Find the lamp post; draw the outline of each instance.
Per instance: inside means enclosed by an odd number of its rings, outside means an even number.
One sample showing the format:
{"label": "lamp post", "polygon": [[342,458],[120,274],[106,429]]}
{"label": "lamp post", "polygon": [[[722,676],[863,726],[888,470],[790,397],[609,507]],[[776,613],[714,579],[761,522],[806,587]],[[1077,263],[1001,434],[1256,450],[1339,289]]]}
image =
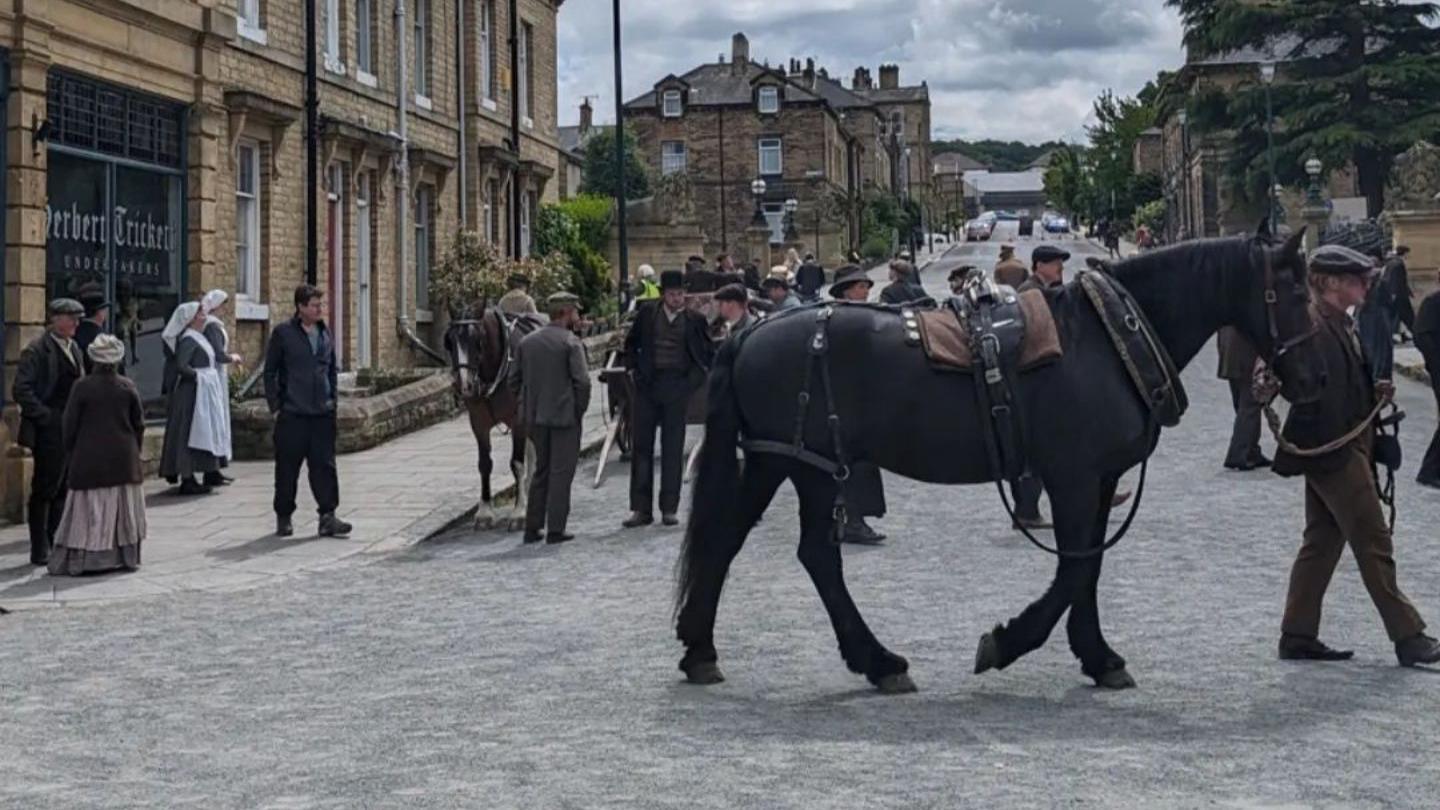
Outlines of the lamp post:
{"label": "lamp post", "polygon": [[1304,169],[1309,179],[1302,216],[1307,226],[1306,235],[1306,250],[1314,249],[1321,235],[1329,223],[1330,215],[1329,206],[1324,198],[1321,181],[1324,165],[1318,158],[1312,156],[1304,162]]}
{"label": "lamp post", "polygon": [[1192,235],[1193,231],[1190,225],[1190,204],[1188,184],[1190,171],[1188,157],[1188,110],[1181,108],[1176,115],[1180,128],[1180,140],[1181,158],[1180,162],[1181,196],[1181,233],[1179,237],[1183,239]]}
{"label": "lamp post", "polygon": [[1271,86],[1276,74],[1276,65],[1272,62],[1263,62],[1260,66],[1260,75],[1265,88],[1267,153],[1268,176],[1267,191],[1267,217],[1270,222],[1270,227],[1275,229],[1275,172],[1273,142],[1273,110]]}
{"label": "lamp post", "polygon": [[1303,164],[1310,181],[1307,191],[1306,205],[1323,206],[1324,202],[1321,191],[1320,178],[1323,167],[1322,161],[1315,157],[1311,157]]}
{"label": "lamp post", "polygon": [[785,200],[784,204],[784,208],[786,215],[786,229],[785,236],[786,240],[791,242],[798,241],[798,235],[794,224],[795,214],[799,206],[798,200],[792,197]]}
{"label": "lamp post", "polygon": [[752,225],[764,225],[766,222],[762,205],[762,200],[766,190],[766,182],[762,179],[758,178],[751,182],[751,189],[755,202],[754,214],[752,218]]}

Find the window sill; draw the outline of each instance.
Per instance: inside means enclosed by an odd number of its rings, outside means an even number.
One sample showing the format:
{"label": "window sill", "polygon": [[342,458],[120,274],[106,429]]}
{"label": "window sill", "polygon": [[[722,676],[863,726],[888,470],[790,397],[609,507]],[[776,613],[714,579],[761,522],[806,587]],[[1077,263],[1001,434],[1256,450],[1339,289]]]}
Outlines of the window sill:
{"label": "window sill", "polygon": [[481,101],[481,107],[492,112],[498,112],[498,105],[495,99],[489,98],[483,98]]}
{"label": "window sill", "polygon": [[375,75],[364,70],[357,68],[355,77],[357,82],[362,85],[372,88],[378,88],[378,80]]}
{"label": "window sill", "polygon": [[338,75],[346,75],[347,71],[345,64],[332,55],[326,54],[324,61],[325,71]]}
{"label": "window sill", "polygon": [[264,29],[253,27],[248,23],[242,19],[237,19],[237,35],[260,45],[268,45],[268,38],[267,33]]}
{"label": "window sill", "polygon": [[534,129],[534,122],[532,118],[523,116],[521,118],[521,126],[526,129]]}
{"label": "window sill", "polygon": [[268,305],[261,304],[251,300],[246,297],[237,295],[235,310],[236,321],[263,321],[268,322],[270,317]]}
{"label": "window sill", "polygon": [[414,99],[416,107],[428,111],[433,111],[433,101],[428,96],[417,94]]}
{"label": "window sill", "polygon": [[424,309],[416,309],[416,322],[422,324],[430,324],[434,322],[434,315],[432,311]]}

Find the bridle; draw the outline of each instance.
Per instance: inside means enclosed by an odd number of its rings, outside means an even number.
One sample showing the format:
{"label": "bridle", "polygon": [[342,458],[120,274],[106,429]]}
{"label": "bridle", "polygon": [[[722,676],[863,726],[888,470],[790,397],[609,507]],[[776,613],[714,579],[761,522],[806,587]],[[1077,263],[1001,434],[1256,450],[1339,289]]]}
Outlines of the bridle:
{"label": "bridle", "polygon": [[[488,383],[480,394],[480,398],[490,399],[506,381],[511,360],[510,352],[508,348],[509,338],[508,332],[515,327],[494,307],[484,311],[479,318],[466,318],[451,321],[451,328],[476,326],[483,327],[486,317],[493,317],[497,323],[497,334],[499,342],[500,364],[493,379]],[[469,352],[464,352],[466,360],[452,359],[456,370],[465,370],[473,372],[483,382],[480,376],[484,369],[479,358],[471,361]],[[458,355],[459,339],[456,343]]]}
{"label": "bridle", "polygon": [[1319,326],[1312,322],[1309,329],[1286,340],[1281,340],[1277,315],[1278,295],[1275,289],[1274,271],[1270,251],[1262,244],[1260,251],[1262,255],[1264,272],[1264,298],[1267,320],[1267,325],[1270,342],[1270,353],[1265,362],[1267,368],[1274,369],[1276,365],[1287,353],[1311,339],[1318,333]]}

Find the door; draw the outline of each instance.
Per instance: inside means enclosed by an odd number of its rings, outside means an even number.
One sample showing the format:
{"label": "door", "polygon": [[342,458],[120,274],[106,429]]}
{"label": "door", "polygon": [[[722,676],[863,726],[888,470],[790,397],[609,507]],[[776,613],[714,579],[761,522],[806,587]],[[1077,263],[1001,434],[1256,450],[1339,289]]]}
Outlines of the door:
{"label": "door", "polygon": [[327,241],[329,256],[327,285],[329,292],[328,321],[335,347],[337,367],[341,369],[347,369],[347,358],[345,334],[345,317],[346,307],[344,277],[345,273],[344,254],[345,231],[344,226],[344,200],[345,174],[343,164],[335,163],[328,170],[328,226]]}
{"label": "door", "polygon": [[356,202],[357,208],[356,229],[357,269],[356,313],[355,323],[357,354],[357,368],[368,368],[372,365],[371,348],[371,301],[372,255],[370,193],[370,174],[362,171],[358,177]]}

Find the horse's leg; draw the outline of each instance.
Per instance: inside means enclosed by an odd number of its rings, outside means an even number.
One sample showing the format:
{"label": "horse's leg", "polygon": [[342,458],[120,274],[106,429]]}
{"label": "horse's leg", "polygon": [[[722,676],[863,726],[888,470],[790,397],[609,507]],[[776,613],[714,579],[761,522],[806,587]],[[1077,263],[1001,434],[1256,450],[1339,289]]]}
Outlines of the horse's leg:
{"label": "horse's leg", "polygon": [[744,464],[734,522],[723,521],[705,528],[710,535],[706,553],[699,567],[699,575],[686,596],[677,618],[677,636],[687,649],[679,665],[691,682],[706,684],[724,680],[717,665],[718,655],[712,638],[721,591],[731,563],[742,547],[748,534],[768,507],[785,476],[779,464],[759,454],[752,454]]}
{"label": "horse's leg", "polygon": [[[1100,686],[1108,688],[1127,688],[1135,686],[1135,682],[1126,670],[1126,661],[1111,649],[1103,638],[1098,617],[1097,587],[1102,565],[1103,555],[1085,562],[1082,586],[1073,601],[1067,619],[1067,632],[1071,650],[1082,662],[1082,671]],[[1108,519],[1119,478],[1109,478],[1102,483],[1098,507],[1099,511],[1091,547],[1104,544],[1108,530]]]}
{"label": "horse's leg", "polygon": [[477,529],[490,529],[495,521],[492,505],[491,474],[493,470],[490,433],[492,423],[488,405],[482,398],[465,399],[465,404],[471,429],[477,443],[478,467],[481,479],[481,493],[475,516],[474,524]]}
{"label": "horse's leg", "polygon": [[523,529],[527,510],[530,486],[536,463],[535,447],[528,441],[528,437],[520,422],[511,420],[512,443],[510,465],[516,489],[516,496],[508,523],[511,530]]}
{"label": "horse's leg", "polygon": [[886,649],[875,637],[864,621],[844,582],[841,552],[833,537],[835,482],[827,475],[806,466],[793,477],[801,502],[801,538],[798,554],[800,561],[810,575],[831,619],[842,657],[851,671],[863,675],[882,692],[894,694],[915,691],[916,687],[908,675],[908,660]]}
{"label": "horse's leg", "polygon": [[[1004,626],[997,625],[992,631],[982,636],[976,656],[975,670],[977,674],[992,668],[1002,669],[1043,644],[1084,583],[1088,561],[1060,557],[1055,576],[1045,593]],[[1050,498],[1057,547],[1064,551],[1079,551],[1091,545],[1099,500],[1100,482],[1069,480],[1056,487],[1045,481]]]}

